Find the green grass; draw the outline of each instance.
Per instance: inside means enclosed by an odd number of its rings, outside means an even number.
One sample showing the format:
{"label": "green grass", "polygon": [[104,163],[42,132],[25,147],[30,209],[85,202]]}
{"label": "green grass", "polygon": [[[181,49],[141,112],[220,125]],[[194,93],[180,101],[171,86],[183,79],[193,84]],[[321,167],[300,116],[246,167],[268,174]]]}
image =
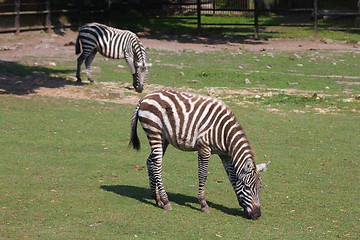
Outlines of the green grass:
{"label": "green grass", "polygon": [[158,208],[150,198],[145,162],[149,150],[144,134],[140,133],[144,149],[138,153],[127,148],[130,117],[134,106],[107,104],[100,104],[93,102],[34,97],[30,100],[12,96],[2,96],[1,108],[1,145],[7,147],[2,150],[1,173],[1,210],[2,214],[1,233],[2,238],[82,239],[127,238],[139,237],[157,239],[209,239],[221,236],[229,239],[254,237],[259,238],[333,238],[337,236],[356,239],[359,209],[358,203],[359,179],[358,171],[359,139],[355,129],[359,127],[359,116],[289,114],[285,116],[266,113],[254,107],[248,108],[232,107],[244,126],[257,154],[258,162],[272,160],[268,171],[262,174],[264,186],[261,196],[263,215],[257,222],[242,217],[233,192],[218,158],[212,156],[207,185],[207,196],[211,209],[210,215],[201,213],[196,199],[197,189],[186,186],[197,184],[196,154],[186,153],[170,148],[164,160],[164,181],[174,208],[170,213]]}
{"label": "green grass", "polygon": [[[339,84],[335,81],[359,82],[358,75],[358,52],[352,51],[253,52],[240,49],[236,51],[201,52],[190,51],[172,52],[148,50],[148,57],[153,66],[149,69],[148,88],[157,85],[183,88],[221,98],[231,107],[246,131],[257,157],[256,163],[271,161],[268,171],[262,173],[263,189],[261,193],[262,217],[256,221],[245,219],[218,156],[211,156],[206,194],[211,210],[210,214],[200,213],[197,197],[197,177],[197,153],[179,151],[170,146],[165,156],[163,166],[164,183],[174,210],[165,211],[157,207],[150,196],[146,166],[149,147],[144,132],[139,131],[142,147],[140,153],[128,148],[130,120],[135,105],[26,95],[0,94],[0,160],[0,214],[0,239],[134,239],[237,239],[357,239],[359,234],[359,172],[360,140],[358,132],[360,125],[359,103],[360,85]],[[23,58],[24,64],[8,65],[0,70],[6,73],[39,76],[56,75],[58,79],[70,84],[72,80],[65,81],[74,69],[75,60],[51,59],[57,66],[46,66],[47,59],[33,56]],[[93,74],[96,82],[131,82],[131,76],[127,69],[116,68],[126,63],[97,56],[93,64],[98,68]],[[104,91],[99,84],[81,86],[87,90]],[[25,65],[27,59],[37,59],[39,66],[35,68]],[[327,75],[349,76],[347,78],[331,77]],[[247,77],[252,84],[244,84]],[[321,115],[319,109],[328,111]],[[208,87],[215,89],[213,94]]]}

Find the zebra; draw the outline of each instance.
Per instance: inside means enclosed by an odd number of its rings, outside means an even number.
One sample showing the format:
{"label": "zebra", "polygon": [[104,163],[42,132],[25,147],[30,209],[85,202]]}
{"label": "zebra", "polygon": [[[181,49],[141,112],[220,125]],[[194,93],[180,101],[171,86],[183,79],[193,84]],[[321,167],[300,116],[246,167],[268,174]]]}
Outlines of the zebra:
{"label": "zebra", "polygon": [[77,37],[75,48],[75,53],[80,55],[77,60],[77,70],[76,75],[78,84],[82,83],[80,76],[80,72],[81,66],[84,61],[86,67],[88,80],[92,83],[94,82],[91,76],[90,66],[97,52],[106,57],[116,59],[125,58],[133,76],[133,85],[136,91],[142,93],[148,72],[145,49],[135,33],[125,30],[121,30],[97,23],[91,23],[82,26]]}
{"label": "zebra", "polygon": [[261,216],[259,197],[262,181],[259,173],[265,169],[271,162],[255,165],[253,151],[242,127],[238,122],[235,116],[225,103],[218,99],[186,92],[176,89],[165,88],[146,95],[139,102],[133,114],[131,121],[131,138],[129,143],[135,150],[140,150],[140,141],[137,134],[137,127],[138,119],[146,134],[151,147],[151,152],[147,160],[147,164],[151,195],[156,201],[157,205],[167,210],[173,210],[162,182],[162,159],[169,144],[180,150],[198,152],[198,169],[199,187],[198,198],[202,212],[210,212],[209,207],[205,199],[205,182],[207,178],[209,158],[211,154],[218,154],[221,159],[227,174],[237,197],[239,204],[244,210],[248,218],[256,219]]}

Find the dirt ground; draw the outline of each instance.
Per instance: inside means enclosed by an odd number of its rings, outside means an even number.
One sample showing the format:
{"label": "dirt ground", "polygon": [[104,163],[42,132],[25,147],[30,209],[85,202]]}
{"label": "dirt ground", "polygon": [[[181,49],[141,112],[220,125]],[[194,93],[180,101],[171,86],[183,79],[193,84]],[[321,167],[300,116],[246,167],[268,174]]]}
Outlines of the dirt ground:
{"label": "dirt ground", "polygon": [[[348,44],[344,42],[338,42],[330,39],[324,40],[300,39],[268,39],[270,40],[239,39],[232,37],[206,37],[183,35],[163,35],[157,34],[153,35],[143,32],[137,33],[146,48],[152,49],[174,51],[180,51],[186,49],[197,51],[204,51],[221,50],[225,49],[261,51],[299,51],[319,49],[341,49],[348,50],[360,47],[360,44]],[[67,30],[58,34],[42,34],[30,32],[22,33],[17,37],[12,33],[0,34],[0,60],[11,61],[15,61],[23,56],[55,56],[59,54],[74,55],[74,48],[71,43],[75,43],[77,32]]]}
{"label": "dirt ground", "polygon": [[[5,73],[1,71],[1,65],[23,63],[24,56],[35,56],[36,58],[61,56],[61,58],[70,61],[76,59],[74,51],[74,44],[78,33],[68,30],[59,34],[48,34],[36,32],[26,32],[16,36],[12,33],[4,34],[0,34],[0,94],[15,94],[21,96],[39,95],[77,99],[91,99],[101,101],[109,101],[119,103],[136,103],[139,97],[135,94],[123,94],[127,92],[134,93],[131,87],[131,83],[117,83],[113,82],[103,83],[96,83],[100,85],[100,90],[90,90],[74,84],[75,73],[68,77],[72,80],[60,79],[55,76],[47,76],[36,74],[29,76]],[[147,49],[151,49],[175,51],[192,50],[197,51],[213,51],[227,49],[231,50],[268,51],[301,51],[323,49],[337,49],[347,51],[356,50],[360,45],[357,43],[351,44],[329,40],[293,39],[288,40],[284,39],[259,40],[247,39],[237,39],[229,37],[213,37],[209,38],[196,36],[182,35],[152,35],[145,33],[138,33],[143,44]],[[162,87],[148,84],[144,91],[149,92]],[[36,66],[38,62],[28,62],[28,66]],[[210,92],[217,91],[211,88]],[[114,97],[109,98],[109,94]]]}

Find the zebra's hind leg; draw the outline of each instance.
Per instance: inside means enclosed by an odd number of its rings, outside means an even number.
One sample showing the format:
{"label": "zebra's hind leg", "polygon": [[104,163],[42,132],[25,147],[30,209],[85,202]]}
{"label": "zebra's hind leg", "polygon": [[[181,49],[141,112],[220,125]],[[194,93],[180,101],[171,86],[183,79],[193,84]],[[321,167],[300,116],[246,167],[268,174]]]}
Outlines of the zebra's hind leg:
{"label": "zebra's hind leg", "polygon": [[149,138],[151,144],[152,152],[147,160],[147,164],[150,184],[151,193],[152,197],[156,200],[158,206],[162,207],[166,210],[172,210],[172,207],[169,200],[168,201],[168,196],[164,188],[162,181],[162,158],[165,152],[168,145],[167,141],[162,139],[162,140],[152,137]]}
{"label": "zebra's hind leg", "polygon": [[157,205],[160,207],[164,207],[164,203],[161,201],[159,193],[157,186],[155,176],[154,178],[153,168],[154,162],[152,158],[152,154],[150,154],[147,160],[147,164],[149,180],[151,194],[152,198],[156,200]]}
{"label": "zebra's hind leg", "polygon": [[209,148],[200,148],[198,152],[198,170],[199,184],[199,188],[198,199],[201,206],[201,211],[206,213],[210,213],[209,207],[205,199],[205,183],[207,178],[208,170],[208,166],[209,160],[211,153],[211,149]]}
{"label": "zebra's hind leg", "polygon": [[78,84],[82,84],[82,81],[80,75],[81,70],[81,66],[84,61],[86,57],[85,53],[83,51],[79,57],[78,56],[77,63],[77,67],[76,76],[77,80],[76,83]]}
{"label": "zebra's hind leg", "polygon": [[95,48],[86,59],[85,62],[85,64],[87,72],[87,77],[90,82],[90,83],[94,83],[94,80],[92,78],[90,68],[92,62],[95,57],[95,56],[97,52],[97,51]]}

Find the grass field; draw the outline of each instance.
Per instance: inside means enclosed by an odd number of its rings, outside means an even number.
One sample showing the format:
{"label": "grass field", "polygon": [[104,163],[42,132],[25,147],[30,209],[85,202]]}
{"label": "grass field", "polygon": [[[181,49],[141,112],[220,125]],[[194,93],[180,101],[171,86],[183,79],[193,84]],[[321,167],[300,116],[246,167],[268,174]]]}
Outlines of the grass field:
{"label": "grass field", "polygon": [[[157,207],[150,196],[146,166],[149,147],[144,133],[139,131],[143,149],[139,153],[128,148],[130,120],[135,105],[109,103],[92,100],[71,99],[30,95],[0,95],[0,132],[1,136],[0,189],[0,239],[219,239],[358,239],[360,219],[359,196],[360,117],[359,52],[351,51],[255,52],[239,50],[235,51],[197,52],[193,51],[171,52],[148,50],[148,58],[153,64],[149,71],[148,86],[158,85],[181,88],[221,98],[231,107],[244,127],[256,154],[258,163],[269,161],[273,162],[262,175],[264,189],[261,193],[262,217],[256,221],[246,219],[243,215],[219,158],[212,155],[206,189],[206,194],[211,211],[208,215],[200,212],[197,198],[197,169],[197,154],[182,152],[170,147],[165,156],[163,167],[164,184],[173,206],[174,211],[165,211]],[[120,63],[97,56],[93,65],[98,67],[93,75],[97,82],[131,81],[128,70],[114,69]],[[57,66],[38,67],[36,74],[56,75],[67,79],[69,69],[73,69],[75,61],[68,62],[60,59],[51,59]],[[97,85],[83,85],[83,89],[104,91]],[[49,59],[31,56],[24,59],[36,59],[40,66]],[[24,73],[34,74],[31,69],[24,67]],[[15,72],[13,68],[2,68],[6,72]],[[246,85],[245,78],[252,83]]]}

